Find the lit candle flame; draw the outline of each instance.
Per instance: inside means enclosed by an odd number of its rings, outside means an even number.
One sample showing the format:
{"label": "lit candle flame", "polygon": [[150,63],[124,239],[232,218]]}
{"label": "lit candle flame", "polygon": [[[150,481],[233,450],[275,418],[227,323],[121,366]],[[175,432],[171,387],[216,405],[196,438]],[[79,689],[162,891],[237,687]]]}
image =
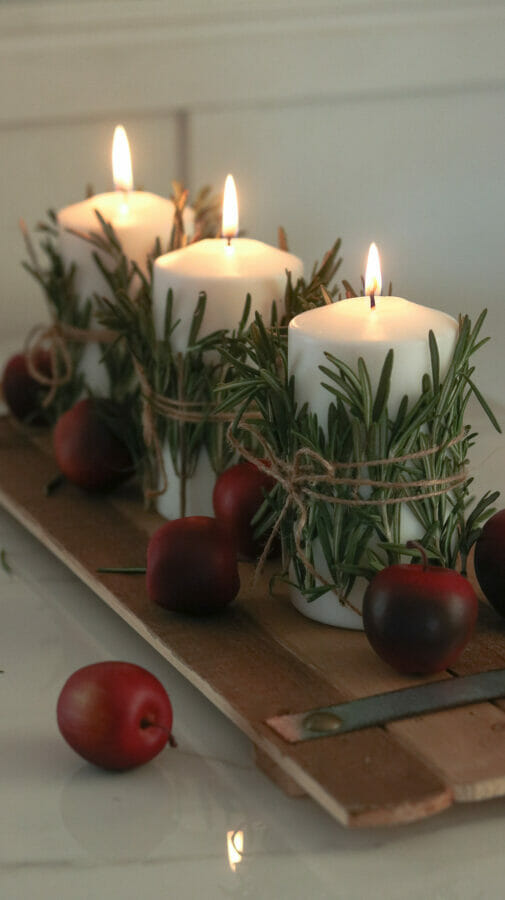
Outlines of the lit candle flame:
{"label": "lit candle flame", "polygon": [[121,124],[115,127],[112,149],[112,161],[113,177],[115,189],[126,193],[132,190],[133,181],[130,148],[125,129]]}
{"label": "lit candle flame", "polygon": [[227,845],[228,857],[230,869],[234,872],[236,872],[238,864],[242,861],[244,846],[244,832],[241,830],[227,831]]}
{"label": "lit candle flame", "polygon": [[370,245],[365,276],[365,294],[373,299],[376,295],[381,295],[382,283],[380,260],[377,246],[374,242]]}
{"label": "lit candle flame", "polygon": [[238,216],[238,205],[236,187],[232,174],[228,174],[225,182],[223,202],[222,225],[222,236],[228,239],[228,243],[231,243],[231,238],[237,235],[239,223]]}

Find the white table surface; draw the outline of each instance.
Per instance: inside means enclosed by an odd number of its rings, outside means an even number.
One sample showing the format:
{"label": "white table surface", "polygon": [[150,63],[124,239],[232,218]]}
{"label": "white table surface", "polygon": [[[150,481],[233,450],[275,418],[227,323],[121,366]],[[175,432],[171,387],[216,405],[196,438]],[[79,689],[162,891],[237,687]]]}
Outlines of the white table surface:
{"label": "white table surface", "polygon": [[[389,829],[350,831],[337,824],[309,798],[288,799],[253,764],[250,742],[164,660],[4,512],[0,510],[0,543],[14,572],[10,575],[0,568],[0,844],[0,900],[137,900],[141,898],[264,898],[374,900],[493,900],[505,894],[505,799],[460,806],[418,823]],[[172,699],[177,750],[168,749],[146,766],[121,775],[103,772],[82,761],[65,743],[57,730],[55,710],[58,694],[67,677],[79,666],[106,659],[124,659],[146,667],[163,682]],[[505,485],[502,469],[503,443],[485,425],[474,457],[480,489]],[[233,872],[228,861],[227,832],[244,831],[244,855]],[[471,419],[480,428],[481,415]]]}

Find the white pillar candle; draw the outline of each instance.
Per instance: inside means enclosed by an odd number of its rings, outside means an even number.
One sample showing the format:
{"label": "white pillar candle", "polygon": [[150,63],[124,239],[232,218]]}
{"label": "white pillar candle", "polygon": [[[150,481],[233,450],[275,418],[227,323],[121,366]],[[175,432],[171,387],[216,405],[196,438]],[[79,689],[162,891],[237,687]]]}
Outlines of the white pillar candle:
{"label": "white pillar candle", "polygon": [[[391,417],[397,413],[403,395],[407,394],[412,404],[420,395],[423,374],[430,371],[429,330],[433,331],[437,341],[440,358],[440,378],[445,377],[458,337],[458,323],[454,318],[443,312],[416,304],[400,297],[378,296],[381,285],[377,285],[373,307],[370,296],[350,298],[300,314],[291,321],[288,333],[289,371],[295,378],[296,399],[300,405],[307,402],[322,428],[326,429],[328,408],[333,399],[331,393],[320,385],[325,379],[319,369],[320,365],[330,366],[324,352],[329,352],[356,371],[359,357],[364,359],[371,379],[372,391],[376,391],[387,352],[392,348],[395,353],[388,406]],[[332,591],[309,604],[298,591],[293,590],[292,599],[298,609],[311,618],[344,627],[361,628],[361,618],[349,608],[341,606]],[[410,510],[402,508],[402,541],[419,537],[419,526]],[[324,578],[330,577],[319,545],[314,547],[315,566]],[[365,580],[357,578],[351,597],[353,605],[360,606]],[[372,288],[367,288],[367,294],[372,293]]]}
{"label": "white pillar candle", "polygon": [[[162,245],[168,243],[172,229],[174,217],[174,203],[170,200],[148,192],[132,190],[131,164],[126,134],[117,127],[113,144],[113,168],[116,190],[94,196],[60,210],[58,214],[60,252],[67,266],[76,265],[75,286],[82,303],[96,294],[111,297],[110,291],[93,257],[97,249],[86,240],[71,232],[75,231],[87,235],[94,233],[102,234],[96,211],[113,227],[125,254],[130,260],[135,261],[143,272],[147,274],[147,256],[153,251],[156,239],[160,238]],[[91,344],[86,347],[82,362],[82,369],[88,387],[100,394],[107,394],[107,381],[105,369],[100,363],[101,351],[97,345]],[[186,209],[183,216],[185,228],[191,232],[195,216],[191,209]],[[101,257],[105,266],[111,267],[110,259],[102,252]]]}
{"label": "white pillar candle", "polygon": [[251,316],[258,310],[268,323],[274,299],[278,303],[283,299],[286,283],[286,270],[291,271],[295,282],[303,273],[303,265],[300,259],[291,254],[256,240],[245,238],[234,238],[229,245],[225,239],[205,239],[161,257],[155,261],[153,296],[155,322],[158,334],[162,333],[167,293],[171,287],[173,294],[173,319],[179,323],[173,333],[172,342],[175,352],[185,352],[192,318],[200,292],[205,291],[207,297],[206,308],[200,336],[222,329],[233,329],[237,327],[242,313],[247,294],[251,295]]}
{"label": "white pillar candle", "polygon": [[[238,216],[229,224],[226,204],[223,213],[223,239],[205,239],[182,249],[158,258],[155,262],[153,284],[153,313],[158,337],[162,337],[167,294],[172,288],[173,296],[173,322],[180,320],[171,338],[174,353],[186,351],[191,322],[200,291],[206,291],[207,301],[200,336],[222,329],[234,330],[238,325],[247,295],[251,295],[251,318],[257,311],[269,322],[273,301],[279,303],[283,300],[286,284],[286,272],[291,271],[294,284],[303,274],[303,263],[296,256],[256,240],[232,237],[238,229]],[[212,515],[212,493],[215,477],[206,453],[202,450],[195,475],[188,487],[186,515]],[[178,479],[174,473],[169,449],[165,447],[163,455],[169,481],[169,488],[158,500],[158,511],[168,518],[177,518],[180,514]],[[236,195],[234,199],[236,215]]]}

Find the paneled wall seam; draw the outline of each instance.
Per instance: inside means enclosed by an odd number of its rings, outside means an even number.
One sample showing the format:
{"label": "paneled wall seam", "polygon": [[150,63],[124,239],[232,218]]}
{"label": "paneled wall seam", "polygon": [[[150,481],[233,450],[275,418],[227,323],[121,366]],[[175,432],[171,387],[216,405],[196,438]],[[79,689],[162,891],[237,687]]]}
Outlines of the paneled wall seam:
{"label": "paneled wall seam", "polygon": [[402,11],[403,5],[396,0],[387,16],[365,11],[349,25],[337,15],[328,17],[328,27],[322,27],[315,16],[299,16],[290,32],[293,19],[256,22],[250,16],[231,34],[223,22],[212,32],[189,27],[181,34],[161,23],[159,29],[141,27],[127,31],[98,29],[98,35],[82,34],[78,18],[67,34],[43,33],[13,38],[3,29],[5,6],[0,8],[0,125],[25,127],[30,122],[100,121],[108,117],[141,112],[145,116],[203,110],[297,104],[376,95],[390,96],[400,83],[403,96],[416,91],[493,88],[505,81],[505,6],[444,5],[441,13],[421,3]]}
{"label": "paneled wall seam", "polygon": [[111,5],[91,0],[81,0],[77,3],[49,2],[21,2],[4,3],[0,9],[0,29],[3,40],[34,37],[39,38],[46,33],[53,39],[67,36],[73,32],[81,34],[92,31],[98,22],[103,29],[117,33],[131,29],[179,29],[197,34],[206,28],[210,32],[232,28],[267,28],[277,24],[287,27],[312,28],[316,22],[323,20],[343,25],[359,22],[366,28],[368,23],[379,18],[414,22],[420,19],[429,19],[475,17],[480,18],[503,14],[502,0],[350,0],[330,3],[296,2],[284,0],[269,0],[265,2],[250,0],[245,8],[240,8],[235,0],[223,0],[218,7],[196,0],[186,0],[182,10],[179,2],[172,10],[166,0],[144,0],[141,4],[124,0]]}

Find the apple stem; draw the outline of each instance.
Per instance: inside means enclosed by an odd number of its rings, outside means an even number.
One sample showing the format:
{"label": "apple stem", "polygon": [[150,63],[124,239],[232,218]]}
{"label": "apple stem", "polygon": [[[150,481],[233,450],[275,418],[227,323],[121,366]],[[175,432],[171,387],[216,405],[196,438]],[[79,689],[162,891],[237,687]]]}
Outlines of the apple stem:
{"label": "apple stem", "polygon": [[426,551],[422,544],[416,541],[411,540],[406,543],[406,548],[416,549],[419,553],[421,557],[422,565],[424,570],[428,569],[428,560],[427,556]]}
{"label": "apple stem", "polygon": [[168,735],[167,739],[170,747],[175,748],[178,746],[177,742],[172,733],[164,726],[154,722],[147,718],[143,718],[140,723],[140,727],[143,729],[154,728],[161,730]]}
{"label": "apple stem", "polygon": [[96,569],[96,572],[101,573],[133,574],[146,574],[146,567],[101,567]]}

